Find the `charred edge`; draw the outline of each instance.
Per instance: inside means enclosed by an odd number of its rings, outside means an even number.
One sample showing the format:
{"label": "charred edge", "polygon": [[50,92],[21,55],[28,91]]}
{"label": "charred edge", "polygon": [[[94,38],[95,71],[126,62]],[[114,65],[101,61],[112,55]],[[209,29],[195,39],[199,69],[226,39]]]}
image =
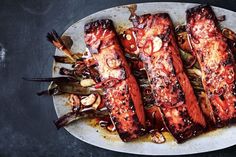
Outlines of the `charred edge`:
{"label": "charred edge", "polygon": [[122,46],[121,42],[116,31],[112,20],[108,19],[103,19],[88,23],[87,23],[84,28],[85,34],[93,33],[97,33],[96,32],[98,28],[102,28],[104,31],[107,30],[111,31],[115,34],[115,38],[109,41],[110,42],[105,42],[101,40],[96,41],[99,43],[95,43],[98,45],[94,46],[94,45],[92,46],[88,44],[86,44],[87,47],[91,53],[99,53],[99,50],[102,48],[108,47],[116,43],[117,41],[123,52],[124,48]]}
{"label": "charred edge", "polygon": [[114,30],[114,26],[112,20],[108,19],[100,19],[102,20],[93,21],[95,22],[90,22],[86,24],[85,25],[84,29],[85,33],[91,33],[95,31],[97,31],[95,30],[99,27],[102,27],[103,29]]}
{"label": "charred edge", "polygon": [[[123,140],[121,141],[128,142],[136,138],[145,134],[145,131],[144,126],[141,125],[138,118],[136,114],[129,118],[132,118],[129,120],[133,122],[133,127],[137,128],[132,133],[127,131],[122,130],[120,127],[120,123],[117,119],[115,115],[111,115],[111,118],[114,123],[117,130],[121,139]],[[112,107],[109,102],[110,101],[106,101],[105,104],[107,107],[109,112],[111,113],[112,109]],[[129,101],[129,106],[131,109],[135,111],[134,105],[132,100]],[[119,115],[120,113],[118,112],[117,114]]]}
{"label": "charred edge", "polygon": [[[145,14],[140,16],[136,16],[133,18],[129,20],[133,23],[134,28],[135,27],[137,27],[142,29],[146,27],[148,19],[149,20],[151,20],[149,18],[153,16],[154,18],[155,16],[165,19],[170,19],[170,17],[168,13],[159,13],[157,14],[153,14],[155,15],[149,14]],[[151,24],[153,21],[153,19],[151,19],[152,20]]]}
{"label": "charred edge", "polygon": [[[137,124],[138,129],[135,131],[135,135],[136,134],[140,136],[144,135],[145,132],[144,127],[140,122],[138,118],[137,114],[134,114],[132,117],[133,122],[136,126]],[[135,107],[132,99],[130,97],[129,106],[135,113]]]}
{"label": "charred edge", "polygon": [[[207,113],[203,111],[205,107],[210,108],[211,106],[211,104],[208,104],[198,100],[202,99],[199,96],[199,94],[197,90],[194,90],[194,94],[195,94],[198,101],[199,106],[202,114],[203,114],[204,120],[205,118],[206,124],[205,131],[207,131],[215,129],[215,119],[214,115],[211,114],[211,112],[212,110],[208,112]],[[190,84],[193,86],[191,82],[190,80]],[[201,90],[200,93],[202,92]],[[203,86],[202,84],[201,86]],[[203,105],[205,106],[202,106]]]}
{"label": "charred edge", "polygon": [[[140,20],[142,19],[145,20],[145,21],[141,22],[143,23],[147,23],[145,22],[147,21],[144,19],[148,19],[151,15],[152,14],[145,14],[141,16],[135,16],[135,17],[130,19],[130,20],[133,24],[134,27],[139,27],[140,23],[141,24]],[[145,24],[142,26],[144,29],[145,25]]]}
{"label": "charred edge", "polygon": [[208,115],[202,111],[202,108],[200,108],[202,113],[203,113],[204,118],[206,122],[206,126],[205,131],[208,131],[213,130],[217,128],[215,125],[215,121],[214,123],[215,118],[213,115],[214,121],[211,116]]}
{"label": "charred edge", "polygon": [[186,111],[185,115],[182,115],[183,117],[184,118],[191,121],[191,127],[183,131],[180,131],[176,130],[174,126],[170,125],[168,119],[166,118],[162,108],[160,108],[162,114],[162,118],[165,125],[168,130],[176,140],[178,144],[179,143],[182,143],[196,136],[197,136],[206,131],[206,128],[201,125],[197,123],[195,123],[190,119],[192,118],[188,116],[190,115],[186,115],[187,113]]}
{"label": "charred edge", "polygon": [[187,15],[188,15],[201,11],[202,8],[206,8],[212,11],[213,12],[210,5],[208,4],[201,4],[203,5],[199,5],[195,7],[187,9],[186,11]]}
{"label": "charred edge", "polygon": [[140,123],[138,118],[137,115],[138,114],[134,114],[132,117],[132,120],[135,126],[137,126],[137,128],[134,132],[135,135],[140,136],[144,135],[145,131],[144,129],[143,131],[144,127],[141,123]]}
{"label": "charred edge", "polygon": [[133,135],[128,132],[119,132],[119,135],[122,140],[122,141],[127,142],[132,140],[131,136]]}
{"label": "charred edge", "polygon": [[233,60],[233,56],[232,56],[229,54],[228,54],[226,59],[221,62],[223,63],[220,63],[224,66],[231,65],[233,65],[234,61]]}
{"label": "charred edge", "polygon": [[[209,19],[212,19],[216,25],[219,25],[217,18],[215,14],[210,5],[206,4],[202,5],[200,5],[193,8],[188,9],[186,12],[186,13],[187,22],[194,16],[197,14],[203,16],[204,16]],[[207,14],[204,13],[204,9],[207,13]]]}
{"label": "charred edge", "polygon": [[182,133],[177,134],[173,134],[173,135],[175,138],[177,142],[178,143],[182,143],[189,139],[190,139],[199,135],[205,131],[205,128],[201,126],[202,125],[195,123],[197,124],[195,124],[190,128],[184,132]]}
{"label": "charred edge", "polygon": [[156,15],[164,19],[166,19],[170,20],[170,17],[168,13],[160,13],[156,14]]}
{"label": "charred edge", "polygon": [[[197,39],[196,38],[193,34],[191,29],[190,28],[188,23],[189,23],[194,16],[198,15],[203,16],[202,13],[203,15],[203,11],[202,11],[203,9],[207,11],[208,13],[208,18],[212,18],[213,20],[216,24],[217,26],[218,22],[217,19],[211,7],[209,6],[211,5],[206,4],[202,4],[204,5],[201,5],[191,8],[187,10],[186,11],[186,16],[187,24],[186,31],[188,32],[189,36],[189,38],[192,38],[197,41],[199,40]],[[191,48],[192,48],[192,47],[191,43],[189,43]],[[206,16],[205,14],[204,16]]]}
{"label": "charred edge", "polygon": [[236,117],[235,117],[231,119],[229,123],[231,124],[235,124],[236,122]]}
{"label": "charred edge", "polygon": [[145,130],[140,126],[140,128],[139,128],[132,133],[128,132],[129,131],[124,132],[123,130],[118,131],[119,133],[119,135],[122,140],[122,141],[127,142],[128,142],[139,137],[140,136],[144,135],[145,134]]}
{"label": "charred edge", "polygon": [[137,129],[134,133],[131,133],[127,131],[122,130],[120,126],[120,122],[118,121],[117,120],[115,116],[113,115],[111,115],[111,118],[114,123],[119,135],[122,140],[122,141],[127,142],[132,140],[133,139],[137,138],[139,135],[141,130],[138,128]]}
{"label": "charred edge", "polygon": [[213,113],[216,121],[215,124],[215,128],[221,128],[227,126],[230,122],[230,120],[223,121],[220,117],[219,117],[217,108],[213,105],[212,104]]}

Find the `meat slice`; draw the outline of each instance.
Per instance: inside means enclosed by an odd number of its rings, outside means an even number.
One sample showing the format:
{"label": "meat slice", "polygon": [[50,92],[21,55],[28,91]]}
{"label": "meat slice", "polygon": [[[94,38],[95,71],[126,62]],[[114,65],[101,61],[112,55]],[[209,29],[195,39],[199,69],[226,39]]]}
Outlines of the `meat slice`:
{"label": "meat slice", "polygon": [[110,113],[111,118],[115,125],[120,137],[124,141],[129,141],[138,137],[143,134],[145,125],[145,121],[144,110],[140,92],[137,82],[132,74],[119,43],[112,21],[108,19],[99,20],[85,24],[85,42],[87,47],[94,58],[98,63],[97,68],[102,82],[109,82],[105,89],[105,103]]}
{"label": "meat slice", "polygon": [[134,29],[136,33],[137,46],[140,53],[139,55],[143,63],[149,79],[156,103],[160,107],[165,124],[167,128],[177,141],[180,143],[203,132],[206,125],[205,120],[201,111],[199,105],[189,81],[183,70],[183,66],[173,32],[173,25],[168,13],[161,13],[153,15],[148,14],[131,18],[133,23]]}
{"label": "meat slice", "polygon": [[201,5],[187,10],[187,25],[188,39],[193,51],[197,57],[199,63],[201,68],[202,74],[202,80],[204,88],[208,97],[210,101],[213,112],[216,127],[221,127],[226,125],[231,122],[235,122],[236,112],[236,97],[235,74],[235,62],[233,56],[226,39],[223,35],[221,31],[215,14],[212,9],[209,5]]}

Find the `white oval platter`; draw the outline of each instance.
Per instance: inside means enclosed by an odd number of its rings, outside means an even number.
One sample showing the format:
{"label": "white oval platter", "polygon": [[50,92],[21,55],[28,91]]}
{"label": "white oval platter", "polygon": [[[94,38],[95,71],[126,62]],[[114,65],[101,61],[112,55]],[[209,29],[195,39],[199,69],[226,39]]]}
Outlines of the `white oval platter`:
{"label": "white oval platter", "polygon": [[[173,141],[166,142],[162,144],[157,144],[146,141],[139,141],[127,143],[122,142],[115,134],[109,134],[91,126],[85,121],[81,120],[70,125],[64,128],[71,134],[81,140],[88,143],[105,149],[133,154],[150,155],[178,155],[199,153],[222,149],[236,144],[236,126],[220,129],[194,138],[182,144],[177,144]],[[119,6],[97,12],[82,19],[72,25],[65,31],[63,35],[70,35],[73,41],[72,52],[80,52],[85,50],[84,38],[84,31],[83,33],[84,24],[90,21],[104,18],[108,18],[113,20],[116,28],[120,30],[121,29],[130,27],[131,25],[128,19],[130,15],[127,6]],[[155,2],[153,3],[143,3],[137,4],[137,9],[136,13],[139,15],[147,13],[152,13],[165,12],[169,13],[174,23],[174,24],[185,23],[185,10],[198,4],[186,3],[177,3]],[[220,24],[236,31],[236,13],[228,10],[216,7],[213,7],[217,16],[226,15],[226,20]],[[56,112],[58,117],[68,112],[69,108],[65,104],[68,98],[64,96],[54,96],[53,99]],[[53,77],[58,75],[58,67],[66,66],[58,63],[54,63]],[[62,51],[56,50],[56,55],[62,55]],[[105,135],[108,138],[104,138],[104,133]]]}

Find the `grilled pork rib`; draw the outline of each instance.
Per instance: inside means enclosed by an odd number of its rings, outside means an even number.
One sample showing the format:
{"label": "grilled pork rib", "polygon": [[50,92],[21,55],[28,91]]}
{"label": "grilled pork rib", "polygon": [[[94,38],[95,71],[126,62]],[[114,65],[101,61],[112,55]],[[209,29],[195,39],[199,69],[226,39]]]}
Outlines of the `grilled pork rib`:
{"label": "grilled pork rib", "polygon": [[202,74],[202,80],[204,88],[208,97],[210,101],[213,112],[214,117],[214,122],[216,127],[221,127],[227,125],[230,121],[235,121],[236,115],[236,101],[235,66],[235,62],[233,56],[226,39],[223,35],[218,25],[219,25],[216,17],[213,11],[210,6],[206,5],[201,5],[187,10],[187,25],[188,39],[193,51],[197,57],[199,63],[201,68]]}
{"label": "grilled pork rib", "polygon": [[162,113],[163,118],[167,128],[177,141],[177,142],[181,143],[190,138],[197,135],[203,131],[206,125],[204,118],[200,109],[196,98],[194,94],[193,90],[187,77],[183,70],[183,66],[182,62],[180,58],[178,48],[174,36],[173,29],[173,25],[169,16],[166,12],[153,15],[148,14],[141,16],[135,16],[132,20],[134,28],[136,31],[136,38],[137,46],[139,49],[140,54],[139,55],[143,63],[147,73],[155,99],[157,105],[159,105]]}
{"label": "grilled pork rib", "polygon": [[108,86],[106,86],[105,91],[105,103],[110,113],[111,118],[115,125],[120,137],[124,141],[129,141],[138,137],[143,134],[145,123],[145,119],[143,105],[138,85],[133,75],[132,74],[118,41],[117,35],[114,28],[112,21],[108,19],[105,19],[85,24],[85,42],[90,52],[94,58],[98,63],[97,69],[100,75],[101,81],[110,82]]}

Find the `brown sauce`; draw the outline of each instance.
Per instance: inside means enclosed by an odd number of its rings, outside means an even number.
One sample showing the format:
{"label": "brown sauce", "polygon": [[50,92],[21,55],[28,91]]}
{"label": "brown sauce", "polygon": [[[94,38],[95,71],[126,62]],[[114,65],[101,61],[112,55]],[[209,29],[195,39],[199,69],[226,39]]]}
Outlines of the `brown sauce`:
{"label": "brown sauce", "polygon": [[[86,123],[92,127],[94,127],[100,134],[103,138],[109,141],[114,141],[112,142],[121,141],[117,132],[116,131],[112,132],[109,131],[105,128],[101,127],[98,123],[97,119],[90,119],[86,120]],[[222,129],[217,129],[213,130],[213,129],[202,134],[197,137],[212,137],[217,138],[217,136],[219,136],[224,128],[220,128]],[[128,143],[132,143],[149,142],[154,143],[151,139],[151,134],[147,134],[143,136],[142,136],[135,140]],[[164,136],[166,140],[165,143],[167,143],[174,142],[175,140],[171,134],[167,131],[161,131],[162,135]],[[196,136],[195,138],[197,138]],[[193,137],[192,139],[194,139]]]}

